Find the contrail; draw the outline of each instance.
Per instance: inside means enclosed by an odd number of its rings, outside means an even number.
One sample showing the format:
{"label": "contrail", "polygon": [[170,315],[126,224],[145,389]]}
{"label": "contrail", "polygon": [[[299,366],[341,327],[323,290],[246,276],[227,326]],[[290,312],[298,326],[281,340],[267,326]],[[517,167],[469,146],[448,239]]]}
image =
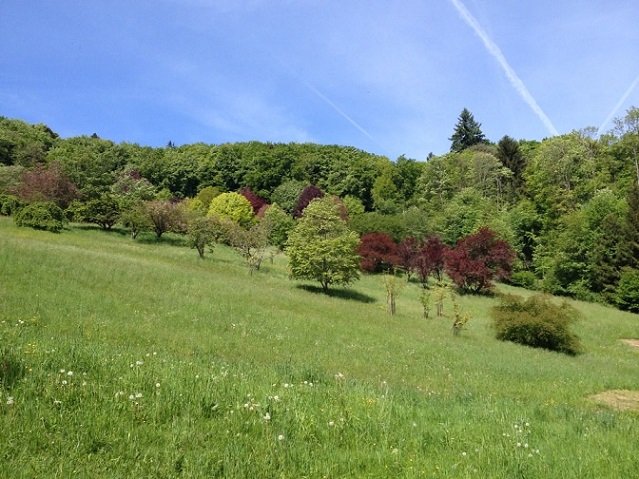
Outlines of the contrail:
{"label": "contrail", "polygon": [[319,90],[303,78],[289,65],[276,55],[272,55],[275,59],[295,77],[299,81],[321,99],[325,102],[341,116],[363,134],[379,146],[386,152],[389,150],[383,145],[367,131]]}
{"label": "contrail", "polygon": [[604,127],[611,121],[613,117],[618,111],[633,91],[639,82],[639,74],[615,106],[608,116],[600,126],[597,132],[597,135],[600,136],[603,132]]}
{"label": "contrail", "polygon": [[514,88],[541,120],[551,134],[555,136],[559,134],[557,130],[530,93],[522,81],[508,63],[497,44],[494,43],[483,29],[479,23],[471,14],[460,0],[450,0],[462,18],[474,31],[480,38],[487,49],[490,55],[494,57],[503,69]]}

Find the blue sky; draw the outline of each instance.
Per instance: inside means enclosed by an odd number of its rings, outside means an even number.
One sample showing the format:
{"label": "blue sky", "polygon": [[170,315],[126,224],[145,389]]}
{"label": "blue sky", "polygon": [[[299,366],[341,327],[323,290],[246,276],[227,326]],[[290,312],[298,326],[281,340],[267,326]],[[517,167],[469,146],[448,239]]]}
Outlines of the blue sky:
{"label": "blue sky", "polygon": [[590,126],[606,131],[612,126],[607,119],[622,116],[630,106],[639,106],[639,2],[633,0],[538,0],[527,2],[508,0],[365,0],[129,0],[79,1],[3,0],[0,4],[0,115],[48,125],[64,137],[95,133],[107,139],[159,146],[199,142],[216,143],[243,141],[302,142],[348,145],[395,159],[402,154],[421,161],[430,153],[447,153],[455,123],[464,106],[472,112],[489,140],[497,141],[506,134],[518,139],[538,139]]}

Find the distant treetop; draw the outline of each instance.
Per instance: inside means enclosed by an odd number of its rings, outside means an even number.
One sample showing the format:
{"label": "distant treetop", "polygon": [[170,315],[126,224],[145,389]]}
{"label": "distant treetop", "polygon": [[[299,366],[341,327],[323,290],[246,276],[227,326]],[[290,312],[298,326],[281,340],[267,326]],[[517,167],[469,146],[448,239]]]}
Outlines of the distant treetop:
{"label": "distant treetop", "polygon": [[476,144],[488,143],[481,129],[481,123],[479,123],[475,120],[473,115],[468,109],[464,108],[459,117],[453,135],[448,139],[452,140],[450,152],[459,152]]}

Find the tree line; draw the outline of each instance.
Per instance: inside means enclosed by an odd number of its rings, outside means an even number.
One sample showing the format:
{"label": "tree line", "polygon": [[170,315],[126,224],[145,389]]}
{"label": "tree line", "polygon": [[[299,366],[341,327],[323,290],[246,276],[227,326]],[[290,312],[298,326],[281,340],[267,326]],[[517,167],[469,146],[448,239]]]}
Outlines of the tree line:
{"label": "tree line", "polygon": [[[639,109],[633,107],[615,121],[613,130],[599,137],[589,128],[539,141],[518,140],[505,136],[495,143],[486,139],[472,114],[464,108],[451,134],[451,152],[420,161],[402,156],[393,161],[349,146],[250,142],[214,145],[200,143],[158,148],[115,142],[94,135],[61,139],[49,126],[0,117],[0,208],[6,214],[26,203],[51,201],[75,219],[93,222],[107,229],[119,223],[128,226],[132,235],[149,228],[159,236],[168,229],[188,233],[189,221],[157,213],[163,208],[210,212],[212,200],[230,193],[239,194],[248,201],[254,218],[263,218],[272,204],[269,235],[280,235],[270,240],[284,247],[291,229],[306,206],[299,202],[305,194],[307,203],[320,194],[339,199],[341,215],[348,219],[348,228],[362,238],[369,234],[384,234],[394,244],[392,257],[401,257],[399,250],[412,240],[423,246],[435,235],[445,247],[454,248],[458,242],[486,228],[511,247],[515,254],[511,281],[518,285],[585,300],[605,302],[639,312]],[[239,231],[223,234],[241,244]],[[256,225],[250,222],[243,225],[246,232]],[[220,224],[214,233],[220,239]]]}

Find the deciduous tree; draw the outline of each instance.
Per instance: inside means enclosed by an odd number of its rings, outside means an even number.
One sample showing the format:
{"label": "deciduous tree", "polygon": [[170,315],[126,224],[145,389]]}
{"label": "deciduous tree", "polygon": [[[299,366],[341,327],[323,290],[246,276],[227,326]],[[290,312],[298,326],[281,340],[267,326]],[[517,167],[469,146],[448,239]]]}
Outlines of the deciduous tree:
{"label": "deciduous tree", "polygon": [[286,250],[289,255],[289,266],[291,277],[295,279],[305,279],[319,281],[322,287],[326,292],[332,284],[340,285],[349,284],[358,278],[359,264],[359,255],[355,252],[359,241],[357,234],[349,230],[345,222],[340,218],[338,207],[331,198],[314,199],[306,208],[296,227],[290,233]]}
{"label": "deciduous tree", "polygon": [[238,193],[231,192],[229,193],[223,193],[212,199],[208,211],[208,215],[215,215],[219,220],[228,219],[246,228],[251,224],[254,218],[253,208],[250,203],[245,197]]}
{"label": "deciduous tree", "polygon": [[506,279],[510,276],[515,255],[509,244],[497,238],[494,232],[484,227],[479,230],[476,234],[468,236],[459,240],[455,248],[445,252],[445,271],[459,289],[476,293],[484,292],[492,287],[492,281],[498,279]]}
{"label": "deciduous tree", "polygon": [[361,256],[360,265],[361,269],[366,272],[371,273],[392,270],[399,261],[396,244],[388,234],[376,232],[363,235],[357,248],[357,253]]}

